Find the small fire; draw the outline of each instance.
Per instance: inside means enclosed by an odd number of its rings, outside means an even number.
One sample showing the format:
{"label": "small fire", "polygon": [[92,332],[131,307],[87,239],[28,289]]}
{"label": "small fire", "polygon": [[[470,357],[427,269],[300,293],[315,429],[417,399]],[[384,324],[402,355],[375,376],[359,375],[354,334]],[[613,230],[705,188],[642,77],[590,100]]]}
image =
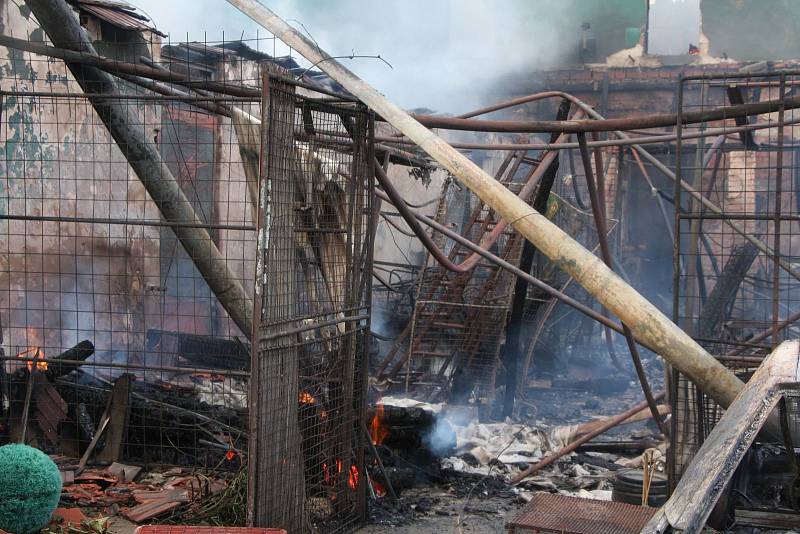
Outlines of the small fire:
{"label": "small fire", "polygon": [[386,494],[386,490],[384,486],[378,482],[373,478],[372,478],[370,482],[377,497],[384,497]]}
{"label": "small fire", "polygon": [[26,364],[29,371],[32,370],[35,362],[36,370],[44,372],[48,370],[48,363],[44,360],[45,356],[43,350],[39,347],[32,347],[17,354],[17,357],[23,358],[29,356],[35,358],[37,362],[27,361]]}
{"label": "small fire", "polygon": [[300,393],[299,398],[299,402],[302,404],[314,404],[316,401],[314,397],[312,395],[305,391],[304,391]]}
{"label": "small fire", "polygon": [[370,424],[370,437],[375,445],[379,445],[383,443],[389,433],[384,422],[384,404],[378,404],[375,414]]}
{"label": "small fire", "polygon": [[[325,483],[332,486],[335,482],[335,478],[342,472],[342,460],[337,458],[336,461],[336,472],[333,476],[330,471],[327,463],[322,463],[323,476]],[[349,470],[348,485],[351,489],[356,489],[358,485],[359,475],[358,469],[355,465],[351,465]]]}

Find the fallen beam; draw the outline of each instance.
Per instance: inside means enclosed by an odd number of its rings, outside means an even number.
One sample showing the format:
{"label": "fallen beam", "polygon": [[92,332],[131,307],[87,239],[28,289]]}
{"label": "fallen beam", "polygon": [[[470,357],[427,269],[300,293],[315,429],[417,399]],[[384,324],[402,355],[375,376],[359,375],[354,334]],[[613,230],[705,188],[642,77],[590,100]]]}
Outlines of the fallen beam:
{"label": "fallen beam", "polygon": [[562,230],[488,175],[479,167],[383,96],[268,9],[254,0],[227,0],[316,65],[413,141],[441,164],[556,264],[570,274],[590,293],[629,326],[636,336],[644,340],[672,365],[686,376],[723,407],[729,406],[743,386],[743,382],[709,354],[654,306],[612,271],[598,258],[583,247]]}
{"label": "fallen beam", "polygon": [[[573,441],[568,445],[556,451],[545,457],[537,463],[521,472],[511,479],[510,484],[515,485],[534,473],[551,464],[560,458],[578,448],[578,447],[610,429],[620,424],[648,407],[647,401],[643,401],[632,407],[622,413],[605,420],[603,424],[597,427]],[[663,391],[654,396],[654,400],[660,400],[665,396]]]}
{"label": "fallen beam", "polygon": [[[141,120],[130,114],[138,112],[138,108],[124,105],[111,99],[93,98],[91,103],[164,218],[171,222],[194,223],[195,227],[179,226],[172,227],[176,236],[220,303],[243,334],[249,338],[252,333],[252,303],[240,283],[229,269],[225,260],[189,201],[175,178],[141,127]],[[78,22],[76,15],[64,0],[25,0],[28,6],[53,42],[66,48],[76,47],[94,54],[94,48]],[[66,63],[85,93],[100,96],[114,92],[115,86],[112,76],[94,66]]]}
{"label": "fallen beam", "polygon": [[[670,498],[641,532],[653,534],[665,532],[669,526],[675,531],[694,533],[702,530],[717,501],[726,488],[738,465],[756,437],[773,409],[787,392],[796,390],[796,385],[800,380],[800,344],[796,340],[782,343],[759,367],[735,401],[722,416],[704,442],[685,471]],[[784,418],[783,425],[788,449],[792,449],[788,422]]]}

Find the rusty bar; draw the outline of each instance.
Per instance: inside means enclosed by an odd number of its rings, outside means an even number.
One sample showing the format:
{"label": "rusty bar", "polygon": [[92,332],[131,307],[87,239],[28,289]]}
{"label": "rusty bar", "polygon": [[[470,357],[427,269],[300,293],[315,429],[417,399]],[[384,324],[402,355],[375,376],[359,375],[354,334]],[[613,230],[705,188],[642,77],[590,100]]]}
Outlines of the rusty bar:
{"label": "rusty bar", "polygon": [[[586,134],[581,132],[577,134],[583,166],[589,194],[602,257],[605,262],[611,270],[613,263],[610,248],[608,243],[605,216],[605,208],[600,202],[600,196],[597,189],[591,165],[589,151],[586,145]],[[667,428],[660,416],[657,405],[645,373],[632,331],[622,322],[623,331],[640,385],[651,413],[652,417],[664,435],[668,434]],[[596,157],[597,173],[602,173],[601,161]]]}
{"label": "rusty bar", "polygon": [[[567,454],[568,454],[595,437],[618,425],[630,417],[643,409],[648,407],[648,401],[642,401],[624,412],[611,418],[602,426],[588,433],[572,442],[566,446],[552,453],[544,458],[534,465],[526,469],[511,479],[510,484],[515,485],[531,475],[537,472]],[[655,400],[661,400],[664,396],[664,392],[662,391],[653,396]]]}

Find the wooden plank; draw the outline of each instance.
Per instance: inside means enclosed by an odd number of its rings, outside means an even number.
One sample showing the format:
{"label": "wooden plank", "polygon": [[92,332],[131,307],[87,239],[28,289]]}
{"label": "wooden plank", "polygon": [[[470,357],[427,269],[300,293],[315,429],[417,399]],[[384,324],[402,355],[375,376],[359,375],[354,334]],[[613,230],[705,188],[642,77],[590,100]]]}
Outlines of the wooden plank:
{"label": "wooden plank", "polygon": [[139,523],[163,514],[179,506],[182,502],[165,500],[154,500],[147,503],[138,505],[126,510],[122,510],[121,514],[132,522]]}
{"label": "wooden plank", "polygon": [[99,463],[112,463],[117,461],[120,457],[121,446],[127,429],[129,414],[129,407],[132,375],[125,374],[116,379],[110,401],[110,420],[108,424],[106,444],[104,448],[98,453],[96,458]]}

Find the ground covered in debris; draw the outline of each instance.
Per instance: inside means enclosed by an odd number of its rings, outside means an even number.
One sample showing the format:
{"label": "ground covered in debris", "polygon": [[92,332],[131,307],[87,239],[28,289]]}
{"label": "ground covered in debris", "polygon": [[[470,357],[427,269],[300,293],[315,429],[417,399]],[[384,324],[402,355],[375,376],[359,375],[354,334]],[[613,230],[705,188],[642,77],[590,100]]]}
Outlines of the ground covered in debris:
{"label": "ground covered in debris", "polygon": [[519,415],[513,420],[479,423],[475,420],[463,421],[463,426],[453,425],[458,443],[450,455],[439,459],[437,472],[425,471],[424,477],[431,482],[401,491],[397,502],[389,496],[369,501],[369,524],[359,531],[366,533],[395,532],[503,532],[507,522],[517,514],[537,491],[541,491],[606,500],[612,499],[613,479],[616,472],[641,468],[643,451],[650,449],[658,468],[663,470],[662,438],[652,421],[643,416],[640,421],[615,428],[573,453],[565,456],[516,486],[509,485],[510,478],[575,437],[573,433],[579,425],[620,413],[641,400],[641,391],[635,382],[627,381],[605,391],[580,390],[575,387],[564,387],[547,382],[528,389],[520,405]]}

